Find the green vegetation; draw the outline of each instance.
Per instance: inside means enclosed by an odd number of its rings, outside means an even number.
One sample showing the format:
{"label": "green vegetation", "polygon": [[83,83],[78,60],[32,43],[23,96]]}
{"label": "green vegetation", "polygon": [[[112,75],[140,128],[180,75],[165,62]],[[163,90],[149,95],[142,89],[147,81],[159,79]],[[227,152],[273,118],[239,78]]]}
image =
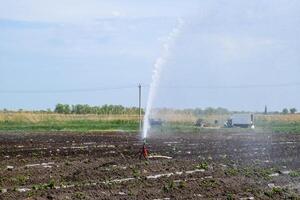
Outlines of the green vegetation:
{"label": "green vegetation", "polygon": [[164,192],[169,193],[167,192],[172,192],[174,190],[181,190],[186,188],[187,186],[187,182],[183,180],[177,181],[176,182],[173,180],[169,180],[165,185],[164,183],[163,190]]}
{"label": "green vegetation", "polygon": [[290,111],[291,114],[295,114],[297,111],[297,109],[295,108],[291,108]]}
{"label": "green vegetation", "polygon": [[216,185],[218,185],[216,180],[212,179],[205,179],[200,182],[200,187],[209,188],[214,188],[218,186]]}
{"label": "green vegetation", "polygon": [[77,105],[57,104],[54,113],[50,111],[45,112],[39,111],[40,112],[17,111],[19,112],[9,111],[0,112],[0,131],[32,131],[30,132],[39,131],[76,131],[80,132],[93,131],[115,131],[120,130],[128,132],[134,132],[138,130],[139,124],[138,120],[139,118],[139,109],[135,107],[125,107],[118,105],[91,106],[87,105]]}
{"label": "green vegetation", "polygon": [[0,122],[0,130],[3,131],[76,131],[80,132],[91,131],[113,131],[120,130],[129,132],[138,130],[138,122],[133,120],[80,120],[60,121],[46,121],[36,122],[12,121],[8,121]]}
{"label": "green vegetation", "polygon": [[54,180],[50,180],[49,183],[45,184],[43,184],[33,185],[32,188],[34,190],[42,190],[53,189],[55,188],[55,184]]}
{"label": "green vegetation", "polygon": [[135,168],[133,169],[132,170],[132,174],[134,178],[140,178],[141,177],[141,173],[140,170],[139,170]]}
{"label": "green vegetation", "polygon": [[277,194],[281,196],[285,191],[286,193],[286,190],[282,188],[278,187],[273,187],[272,190],[264,192],[265,195],[270,198],[275,198],[273,197]]}
{"label": "green vegetation", "polygon": [[74,195],[75,199],[86,199],[86,195],[82,192],[76,192]]}
{"label": "green vegetation", "polygon": [[202,169],[207,170],[209,166],[206,162],[204,162],[199,164],[195,167],[198,169]]}
{"label": "green vegetation", "polygon": [[282,114],[288,114],[289,110],[286,108],[285,108],[282,110]]}
{"label": "green vegetation", "polygon": [[169,192],[173,190],[173,188],[174,190],[176,186],[174,181],[172,180],[171,179],[168,183],[163,186],[163,191],[165,192]]}
{"label": "green vegetation", "polygon": [[175,122],[166,122],[165,124],[164,122],[162,126],[154,126],[152,127],[154,131],[159,132],[170,132],[174,133],[195,132],[199,132],[200,128],[195,126],[191,123]]}
{"label": "green vegetation", "polygon": [[187,182],[185,181],[180,181],[178,187],[180,189],[186,188],[187,186]]}
{"label": "green vegetation", "polygon": [[273,178],[269,175],[271,175],[274,173],[278,172],[278,169],[272,168],[254,168],[250,167],[240,168],[238,169],[233,167],[229,167],[223,171],[228,176],[233,176],[242,175],[246,177],[257,178],[262,178],[266,180],[269,180]]}
{"label": "green vegetation", "polygon": [[[51,110],[43,111],[34,111],[30,112],[21,110],[17,111],[0,111],[0,131],[54,131],[75,131],[79,132],[92,131],[113,131],[120,130],[130,132],[138,132],[139,109],[136,107],[126,107],[119,105],[113,105],[93,106],[77,104],[78,105],[57,104],[53,113]],[[284,133],[300,133],[300,114],[297,114],[297,109],[293,108],[289,109],[285,109],[285,114],[276,113],[270,114],[255,114],[255,130],[245,129],[238,129],[224,128],[223,125],[230,117],[233,112],[231,112],[223,108],[209,108],[203,109],[198,108],[194,109],[154,109],[155,116],[162,121],[162,126],[153,126],[152,131],[164,133],[170,132],[171,133],[210,133],[217,132],[228,133],[247,131],[245,132],[253,131],[259,133],[264,131],[268,131]]]}
{"label": "green vegetation", "polygon": [[29,180],[29,176],[21,175],[16,176],[18,177],[12,178],[12,182],[13,180],[14,184],[19,185],[26,185],[24,184],[28,181],[26,180]]}
{"label": "green vegetation", "polygon": [[285,108],[282,110],[282,114],[286,114],[291,113],[289,114],[294,114],[298,111],[297,110],[296,108],[292,108],[288,109],[289,108]]}
{"label": "green vegetation", "polygon": [[229,169],[225,170],[225,174],[228,176],[234,176],[238,175],[239,171],[238,169],[234,168],[227,168]]}
{"label": "green vegetation", "polygon": [[233,200],[234,199],[233,194],[229,193],[226,195],[226,199],[229,200]]}
{"label": "green vegetation", "polygon": [[99,114],[103,115],[118,114],[139,114],[139,108],[135,107],[125,107],[121,105],[110,105],[96,106],[92,106],[79,104],[75,105],[61,104],[57,104],[54,110],[54,112],[62,114]]}
{"label": "green vegetation", "polygon": [[257,127],[262,127],[260,128],[268,129],[276,133],[300,133],[300,121],[257,121],[256,124]]}
{"label": "green vegetation", "polygon": [[293,171],[288,174],[292,177],[300,177],[300,172],[298,171]]}

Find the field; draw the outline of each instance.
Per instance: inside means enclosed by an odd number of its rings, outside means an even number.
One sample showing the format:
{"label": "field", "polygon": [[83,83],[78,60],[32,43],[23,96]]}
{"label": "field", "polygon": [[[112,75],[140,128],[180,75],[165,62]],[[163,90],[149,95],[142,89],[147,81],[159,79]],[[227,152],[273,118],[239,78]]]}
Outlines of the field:
{"label": "field", "polygon": [[203,129],[192,133],[151,133],[151,137],[148,141],[148,147],[152,155],[157,155],[147,160],[139,160],[139,152],[142,144],[138,135],[134,134],[118,132],[109,132],[75,133],[71,132],[31,133],[2,133],[0,137],[0,178],[0,185],[2,192],[0,198],[5,199],[142,199],[299,199],[300,189],[300,161],[299,157],[300,143],[300,135],[294,134],[266,133],[257,133],[253,131],[232,130],[232,132],[223,133],[219,131],[206,133]]}
{"label": "field", "polygon": [[206,128],[195,127],[194,123],[197,117],[193,116],[174,115],[164,116],[165,122],[163,126],[153,128],[147,143],[151,157],[147,160],[140,160],[139,155],[142,145],[141,136],[137,134],[138,126],[138,115],[71,115],[40,113],[0,113],[0,199],[246,199],[300,199],[300,119],[299,115],[256,115],[256,129],[221,128],[223,122],[228,116],[209,115],[201,117],[211,125],[216,119],[221,124]]}
{"label": "field", "polygon": [[78,132],[93,131],[119,131],[128,132],[137,131],[139,126],[138,119],[138,115],[97,115],[93,114],[87,115],[66,114],[42,113],[35,113],[31,112],[23,113],[6,112],[8,113],[0,113],[0,131],[16,131],[20,132],[29,131],[33,132],[42,131],[74,131]]}
{"label": "field", "polygon": [[[139,115],[107,115],[85,114],[77,115],[79,114],[59,114],[51,113],[17,112],[0,112],[0,132],[27,132],[25,131],[34,132],[50,132],[54,131],[67,132],[65,131],[74,132],[112,131],[133,132],[137,132],[139,127]],[[160,113],[156,118],[161,119],[165,122],[162,128],[165,129],[186,132],[192,132],[200,129],[194,125],[197,119],[201,119],[216,128],[222,128],[224,123],[231,115],[203,115],[197,116],[189,114],[179,113],[175,113]],[[257,114],[255,117],[255,122],[257,130],[269,131],[283,133],[300,133],[300,114],[279,115],[281,114],[273,115],[265,115]],[[213,124],[215,120],[219,121],[217,125]]]}

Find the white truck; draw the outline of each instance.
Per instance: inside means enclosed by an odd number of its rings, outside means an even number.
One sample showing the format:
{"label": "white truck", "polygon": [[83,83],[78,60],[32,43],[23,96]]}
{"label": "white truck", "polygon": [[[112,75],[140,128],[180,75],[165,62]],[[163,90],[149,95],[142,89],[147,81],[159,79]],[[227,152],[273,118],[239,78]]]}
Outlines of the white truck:
{"label": "white truck", "polygon": [[226,128],[227,127],[231,128],[233,127],[250,128],[255,128],[254,123],[254,115],[252,114],[234,114],[227,120],[228,121],[224,124]]}

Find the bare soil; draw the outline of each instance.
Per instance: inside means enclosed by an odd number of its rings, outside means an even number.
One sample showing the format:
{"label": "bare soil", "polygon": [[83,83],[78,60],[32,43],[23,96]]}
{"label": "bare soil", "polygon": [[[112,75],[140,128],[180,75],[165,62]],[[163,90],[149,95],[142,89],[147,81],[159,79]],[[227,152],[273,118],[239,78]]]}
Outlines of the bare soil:
{"label": "bare soil", "polygon": [[152,134],[147,143],[151,155],[161,155],[171,157],[171,159],[164,157],[153,158],[146,160],[139,160],[139,154],[142,144],[139,136],[135,134],[119,133],[0,133],[0,140],[0,199],[299,199],[300,189],[300,135],[294,134],[274,134],[270,133],[260,134],[251,132],[241,133],[236,131],[232,133],[211,132],[209,133],[200,133]]}

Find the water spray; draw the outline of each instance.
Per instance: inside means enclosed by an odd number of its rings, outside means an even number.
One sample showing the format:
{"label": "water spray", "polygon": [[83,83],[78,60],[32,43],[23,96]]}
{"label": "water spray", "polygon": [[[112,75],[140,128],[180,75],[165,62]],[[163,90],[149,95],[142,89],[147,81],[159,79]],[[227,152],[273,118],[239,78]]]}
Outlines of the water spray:
{"label": "water spray", "polygon": [[149,119],[151,110],[152,110],[154,98],[156,97],[157,87],[158,87],[162,71],[162,69],[165,65],[168,60],[169,56],[170,56],[171,50],[176,40],[180,33],[183,26],[184,22],[183,20],[179,18],[176,27],[171,31],[163,45],[162,52],[160,56],[157,59],[154,65],[154,68],[152,76],[152,81],[150,85],[150,89],[147,104],[146,110],[144,118],[143,129],[142,136],[144,140],[146,140],[148,133],[149,128],[150,130],[150,126]]}
{"label": "water spray", "polygon": [[157,88],[158,87],[162,71],[163,66],[164,67],[168,60],[173,46],[182,29],[184,22],[183,20],[179,18],[176,26],[169,34],[165,42],[164,42],[161,54],[157,59],[155,62],[152,77],[152,81],[150,85],[150,89],[148,98],[146,110],[143,122],[143,128],[142,132],[143,144],[142,150],[140,155],[140,159],[143,156],[146,160],[148,156],[148,151],[146,147],[146,141],[148,133],[149,130],[151,125],[150,124],[149,120],[150,114],[151,111],[153,106],[153,102],[156,96]]}

